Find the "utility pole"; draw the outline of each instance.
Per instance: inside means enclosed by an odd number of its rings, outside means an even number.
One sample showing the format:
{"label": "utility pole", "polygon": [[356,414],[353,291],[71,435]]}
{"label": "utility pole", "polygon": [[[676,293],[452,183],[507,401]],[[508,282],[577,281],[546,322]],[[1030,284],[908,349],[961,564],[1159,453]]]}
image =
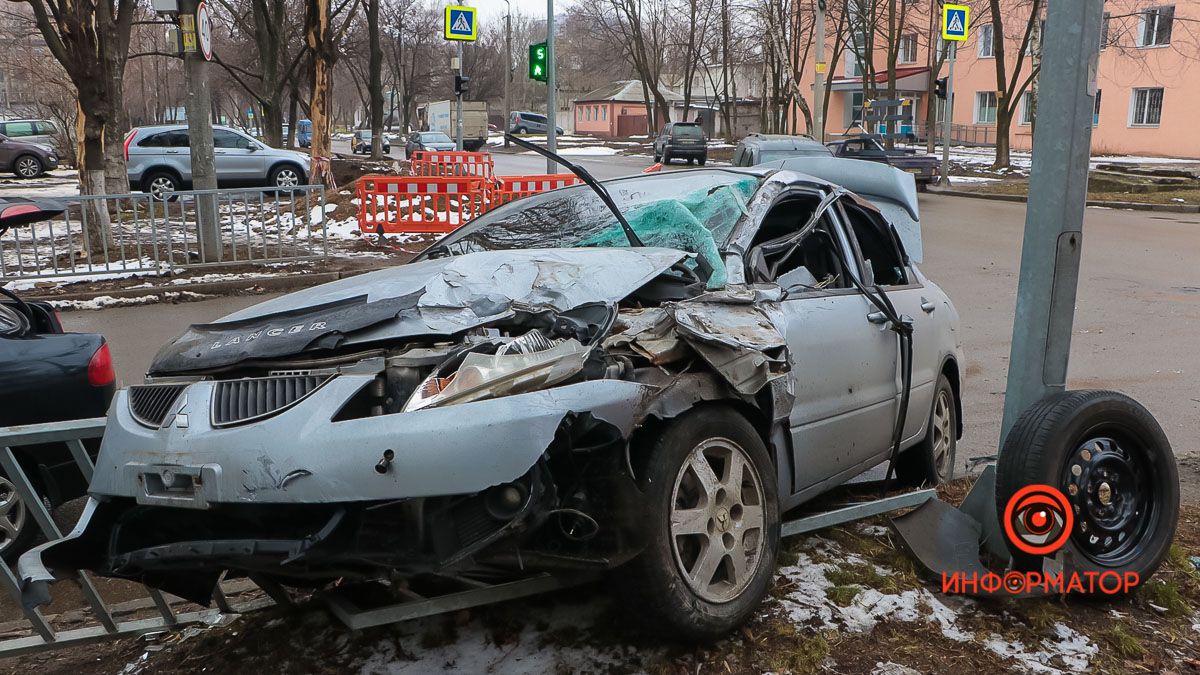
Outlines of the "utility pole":
{"label": "utility pole", "polygon": [[[505,0],[506,7],[505,28],[505,60],[503,102],[503,126],[506,133],[508,130],[511,113],[510,88],[512,77],[511,28],[511,6],[509,0]],[[509,147],[510,143],[505,132],[504,147]]]}
{"label": "utility pole", "polygon": [[825,74],[828,67],[825,61],[825,34],[826,0],[818,0],[816,20],[814,30],[815,52],[814,104],[813,110],[815,132],[815,139],[820,143],[825,144],[825,109],[824,105],[825,95]]}
{"label": "utility pole", "polygon": [[949,49],[948,60],[948,71],[946,89],[946,95],[943,106],[943,149],[939,181],[939,186],[950,187],[949,168],[949,159],[952,130],[952,117],[954,97],[953,89],[954,83],[954,68],[958,43],[947,41],[945,43]]}
{"label": "utility pole", "polygon": [[[208,61],[199,48],[197,10],[200,3],[195,0],[181,0],[179,4],[181,30],[183,34],[185,71],[187,93],[186,104],[192,184],[193,190],[215,190],[217,186],[214,153],[211,94],[208,82]],[[195,205],[201,256],[204,262],[219,262],[223,255],[217,217],[216,195],[196,195]]]}
{"label": "utility pole", "polygon": [[[556,151],[556,66],[555,41],[554,0],[547,0],[547,128],[547,149],[552,152]],[[552,174],[557,172],[557,163],[553,160],[547,158],[547,173]]]}
{"label": "utility pole", "polygon": [[[456,111],[455,134],[456,150],[460,152],[464,150],[463,135],[463,93],[460,88],[456,93]],[[457,69],[460,82],[463,75],[463,60],[464,52],[462,40],[457,43]]]}
{"label": "utility pole", "polygon": [[1040,109],[1046,113],[1036,127],[1027,209],[1000,445],[1020,414],[1045,396],[1065,390],[1082,244],[1082,227],[1086,202],[1093,108],[1097,90],[1096,77],[1104,0],[1065,0],[1047,4],[1046,34],[1054,37],[1043,42],[1043,64]]}

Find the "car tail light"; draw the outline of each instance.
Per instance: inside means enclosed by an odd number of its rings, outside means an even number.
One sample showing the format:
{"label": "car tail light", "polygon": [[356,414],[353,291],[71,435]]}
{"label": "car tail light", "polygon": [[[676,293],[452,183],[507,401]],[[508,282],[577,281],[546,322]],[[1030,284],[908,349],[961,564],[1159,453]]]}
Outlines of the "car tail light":
{"label": "car tail light", "polygon": [[132,140],[137,130],[136,128],[130,130],[124,138],[123,147],[124,158],[127,162],[129,158],[129,147]]}
{"label": "car tail light", "polygon": [[111,355],[108,345],[104,342],[92,356],[88,364],[88,381],[91,386],[102,387],[114,383],[116,378]]}

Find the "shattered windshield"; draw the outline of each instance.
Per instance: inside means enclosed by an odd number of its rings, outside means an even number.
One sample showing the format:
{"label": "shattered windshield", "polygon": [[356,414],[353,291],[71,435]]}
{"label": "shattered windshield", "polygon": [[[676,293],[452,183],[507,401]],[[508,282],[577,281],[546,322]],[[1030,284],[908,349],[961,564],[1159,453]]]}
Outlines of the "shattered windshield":
{"label": "shattered windshield", "polygon": [[[761,183],[761,177],[734,172],[717,170],[712,172],[694,171],[627,178],[604,182],[614,201],[645,246],[674,248],[696,254],[687,264],[697,270],[713,270],[705,279],[709,288],[724,287],[727,273],[720,255],[738,221],[747,211],[747,204]],[[482,251],[527,248],[626,247],[630,245],[617,219],[592,190],[583,185],[525,198],[480,217],[446,237],[437,245],[453,255]]]}

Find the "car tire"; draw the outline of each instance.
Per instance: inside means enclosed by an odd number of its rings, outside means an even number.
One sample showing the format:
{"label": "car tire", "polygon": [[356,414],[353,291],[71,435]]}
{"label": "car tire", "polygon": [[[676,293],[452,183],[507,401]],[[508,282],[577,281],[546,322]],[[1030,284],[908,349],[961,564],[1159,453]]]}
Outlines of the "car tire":
{"label": "car tire", "polygon": [[659,163],[663,160],[661,154],[656,151],[654,154],[654,161],[655,163]]}
{"label": "car tire", "polygon": [[268,178],[268,183],[270,187],[281,188],[293,188],[304,184],[305,180],[304,172],[300,168],[293,164],[282,164],[274,167],[271,171]]}
{"label": "car tire", "polygon": [[686,161],[689,166],[693,165],[695,161],[695,157],[688,157]]}
{"label": "car tire", "polygon": [[662,156],[662,162],[664,165],[668,165],[672,163],[672,158],[670,154],[667,150],[664,150]]}
{"label": "car tire", "polygon": [[958,415],[953,388],[945,374],[940,374],[936,384],[926,427],[927,431],[925,438],[915,446],[903,451],[896,459],[896,477],[902,483],[909,486],[918,487],[923,485],[936,486],[951,480],[953,476],[957,441]]}
{"label": "car tire", "polygon": [[[706,406],[672,419],[649,443],[640,475],[645,502],[645,548],[622,572],[620,590],[650,631],[686,640],[710,640],[726,634],[750,618],[766,594],[774,576],[780,533],[775,469],[760,435],[744,417],[727,408]],[[740,482],[732,475],[737,466],[742,468]],[[735,567],[735,556],[743,560],[740,574]],[[693,519],[682,518],[688,511],[695,511]]]}
{"label": "car tire", "polygon": [[701,156],[698,160],[698,164],[701,166],[705,166],[707,160],[707,156]]}
{"label": "car tire", "polygon": [[14,484],[0,472],[0,559],[11,566],[15,564],[20,555],[31,547],[39,532],[38,525],[24,502],[19,495]]}
{"label": "car tire", "polygon": [[13,173],[20,178],[27,179],[35,178],[41,175],[44,171],[44,167],[40,159],[34,155],[30,154],[25,154],[17,157],[13,162]]}
{"label": "car tire", "polygon": [[528,134],[528,131],[526,127],[522,126],[518,127],[514,130],[515,135],[516,134]]}
{"label": "car tire", "polygon": [[[165,198],[161,194],[168,192],[178,192],[181,188],[181,182],[178,177],[171,173],[166,171],[155,171],[146,175],[143,180],[143,192],[149,193],[153,198],[161,200]],[[166,198],[169,202],[177,198],[173,196]]]}
{"label": "car tire", "polygon": [[[1101,390],[1068,391],[1049,396],[1022,413],[1006,437],[997,465],[995,499],[1002,522],[1009,500],[1021,489],[1030,485],[1048,485],[1060,491],[1074,511],[1074,526],[1061,554],[1070,563],[1071,571],[1135,573],[1143,584],[1166,558],[1177,526],[1180,496],[1177,465],[1169,442],[1155,418],[1139,403],[1120,393]],[[1020,550],[1008,541],[1016,569],[1041,570],[1043,558]],[[1114,595],[1096,593],[1100,598]]]}

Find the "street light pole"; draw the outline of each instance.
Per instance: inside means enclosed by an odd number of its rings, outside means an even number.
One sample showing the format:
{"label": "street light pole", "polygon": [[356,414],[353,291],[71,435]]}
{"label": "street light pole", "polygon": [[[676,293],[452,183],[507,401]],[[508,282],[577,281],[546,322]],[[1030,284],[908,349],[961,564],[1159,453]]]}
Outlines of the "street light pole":
{"label": "street light pole", "polygon": [[506,7],[505,28],[505,61],[503,99],[503,125],[505,133],[504,148],[510,146],[507,134],[511,113],[510,86],[512,75],[511,32],[511,6],[509,0],[505,0]]}
{"label": "street light pole", "polygon": [[[186,107],[192,180],[192,190],[214,190],[218,188],[215,167],[211,95],[207,76],[209,64],[200,50],[197,37],[192,40],[193,49],[184,51],[185,73],[187,90]],[[214,195],[202,195],[195,198],[196,215],[202,262],[220,262],[223,253],[218,229],[216,205]],[[197,0],[181,0],[179,4],[180,17],[191,16],[192,31],[197,30],[195,17],[198,6]]]}
{"label": "street light pole", "polygon": [[944,101],[943,124],[943,151],[940,172],[939,185],[950,187],[949,166],[949,159],[952,129],[952,125],[954,73],[954,68],[958,43],[947,41],[945,43],[949,49],[948,62],[948,71],[946,89],[946,97]]}
{"label": "street light pole", "polygon": [[[552,152],[556,151],[556,65],[555,42],[554,0],[547,0],[547,128],[547,149]],[[547,159],[547,174],[556,173],[557,167],[555,160]]]}
{"label": "street light pole", "polygon": [[[460,152],[464,150],[463,133],[463,96],[461,90],[456,93],[456,113],[455,134],[456,150]],[[463,58],[464,54],[463,41],[459,40],[457,43],[457,59],[458,73],[460,80],[463,74]]]}
{"label": "street light pole", "polygon": [[825,72],[828,67],[825,63],[825,24],[826,4],[825,0],[818,0],[816,21],[814,29],[815,53],[816,60],[814,86],[814,127],[816,140],[823,144],[825,140],[825,111],[824,107],[825,91]]}

